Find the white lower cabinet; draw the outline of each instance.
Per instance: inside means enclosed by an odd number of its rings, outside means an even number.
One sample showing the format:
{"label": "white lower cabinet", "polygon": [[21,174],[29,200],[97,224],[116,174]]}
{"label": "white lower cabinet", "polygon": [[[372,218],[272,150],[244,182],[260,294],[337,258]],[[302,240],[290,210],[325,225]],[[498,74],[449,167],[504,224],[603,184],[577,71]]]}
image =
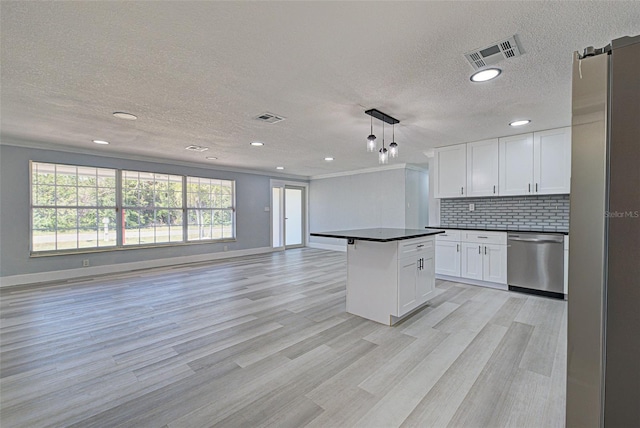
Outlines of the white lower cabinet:
{"label": "white lower cabinet", "polygon": [[483,269],[482,248],[481,244],[462,242],[462,262],[461,277],[479,280],[483,280],[482,269]]}
{"label": "white lower cabinet", "polygon": [[483,280],[485,281],[499,283],[507,283],[507,248],[505,245],[485,244],[483,250]]}
{"label": "white lower cabinet", "polygon": [[435,259],[433,253],[427,256],[422,257],[422,262],[421,269],[418,270],[416,287],[418,299],[420,302],[424,302],[431,298],[435,290]]}
{"label": "white lower cabinet", "polygon": [[405,257],[398,260],[398,308],[396,316],[401,317],[428,300],[435,290],[434,275],[435,277],[433,246],[430,250],[420,251],[416,254],[409,257]]}
{"label": "white lower cabinet", "polygon": [[[454,231],[459,234],[458,241],[449,240],[449,238],[436,237],[436,274],[451,277],[464,278],[477,281],[494,283],[506,285],[507,281],[507,257],[506,232],[458,231]],[[455,238],[456,235],[447,230],[446,234]]]}
{"label": "white lower cabinet", "polygon": [[400,316],[415,308],[417,304],[417,272],[419,264],[417,258],[406,258],[398,260],[398,305],[397,314]]}
{"label": "white lower cabinet", "polygon": [[391,326],[401,318],[425,304],[435,293],[435,236],[426,236],[418,238],[386,242],[376,242],[365,240],[359,240],[347,245],[347,269],[346,312]]}
{"label": "white lower cabinet", "polygon": [[438,274],[453,276],[460,276],[461,270],[461,246],[460,242],[442,241],[436,241],[435,258],[435,272]]}

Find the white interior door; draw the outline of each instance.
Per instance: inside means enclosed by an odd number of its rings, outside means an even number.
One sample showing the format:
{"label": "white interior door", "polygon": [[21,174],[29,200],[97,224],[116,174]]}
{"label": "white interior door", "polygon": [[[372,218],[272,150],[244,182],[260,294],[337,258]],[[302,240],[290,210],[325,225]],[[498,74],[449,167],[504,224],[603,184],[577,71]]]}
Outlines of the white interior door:
{"label": "white interior door", "polygon": [[285,186],[284,193],[284,203],[285,225],[284,229],[285,243],[285,248],[300,247],[304,245],[304,188]]}

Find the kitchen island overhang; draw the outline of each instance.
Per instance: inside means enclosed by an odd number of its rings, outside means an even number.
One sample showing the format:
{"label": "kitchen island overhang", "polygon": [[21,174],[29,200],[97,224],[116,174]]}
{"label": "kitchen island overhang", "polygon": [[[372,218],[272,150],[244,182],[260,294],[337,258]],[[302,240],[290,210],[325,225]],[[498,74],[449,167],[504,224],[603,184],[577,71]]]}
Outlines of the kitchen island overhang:
{"label": "kitchen island overhang", "polygon": [[311,236],[347,239],[347,283],[346,312],[387,325],[392,325],[426,304],[434,296],[435,286],[435,235],[445,232],[439,229],[410,229],[374,228],[310,233]]}

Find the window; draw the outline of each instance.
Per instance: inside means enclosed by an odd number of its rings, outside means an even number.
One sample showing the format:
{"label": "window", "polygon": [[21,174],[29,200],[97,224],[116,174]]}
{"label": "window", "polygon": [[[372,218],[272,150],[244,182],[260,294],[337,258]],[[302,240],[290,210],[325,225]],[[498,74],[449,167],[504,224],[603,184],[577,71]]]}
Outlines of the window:
{"label": "window", "polygon": [[188,218],[187,235],[189,241],[235,238],[234,194],[234,181],[220,180],[196,177],[187,177],[187,214]]}
{"label": "window", "polygon": [[182,176],[133,171],[122,171],[122,189],[123,197],[122,212],[123,222],[122,241],[123,245],[129,245],[152,244],[183,241],[182,203]]}
{"label": "window", "polygon": [[166,245],[196,241],[226,240],[235,238],[235,181],[147,172],[35,162],[31,162],[32,179],[31,188],[31,248],[33,253],[46,252],[68,252],[150,245]]}
{"label": "window", "polygon": [[110,169],[32,162],[31,223],[32,227],[31,246],[33,252],[94,248],[115,246],[117,242],[115,230],[116,221],[116,170]]}

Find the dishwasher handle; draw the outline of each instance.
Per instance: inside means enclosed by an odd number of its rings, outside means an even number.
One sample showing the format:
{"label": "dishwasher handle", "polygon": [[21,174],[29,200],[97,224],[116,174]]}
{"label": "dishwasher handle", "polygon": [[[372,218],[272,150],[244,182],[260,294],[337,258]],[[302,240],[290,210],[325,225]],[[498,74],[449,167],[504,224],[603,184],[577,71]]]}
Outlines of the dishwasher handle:
{"label": "dishwasher handle", "polygon": [[538,243],[560,243],[564,242],[562,237],[555,238],[547,238],[543,239],[535,238],[528,238],[512,237],[508,237],[508,241],[520,241]]}

